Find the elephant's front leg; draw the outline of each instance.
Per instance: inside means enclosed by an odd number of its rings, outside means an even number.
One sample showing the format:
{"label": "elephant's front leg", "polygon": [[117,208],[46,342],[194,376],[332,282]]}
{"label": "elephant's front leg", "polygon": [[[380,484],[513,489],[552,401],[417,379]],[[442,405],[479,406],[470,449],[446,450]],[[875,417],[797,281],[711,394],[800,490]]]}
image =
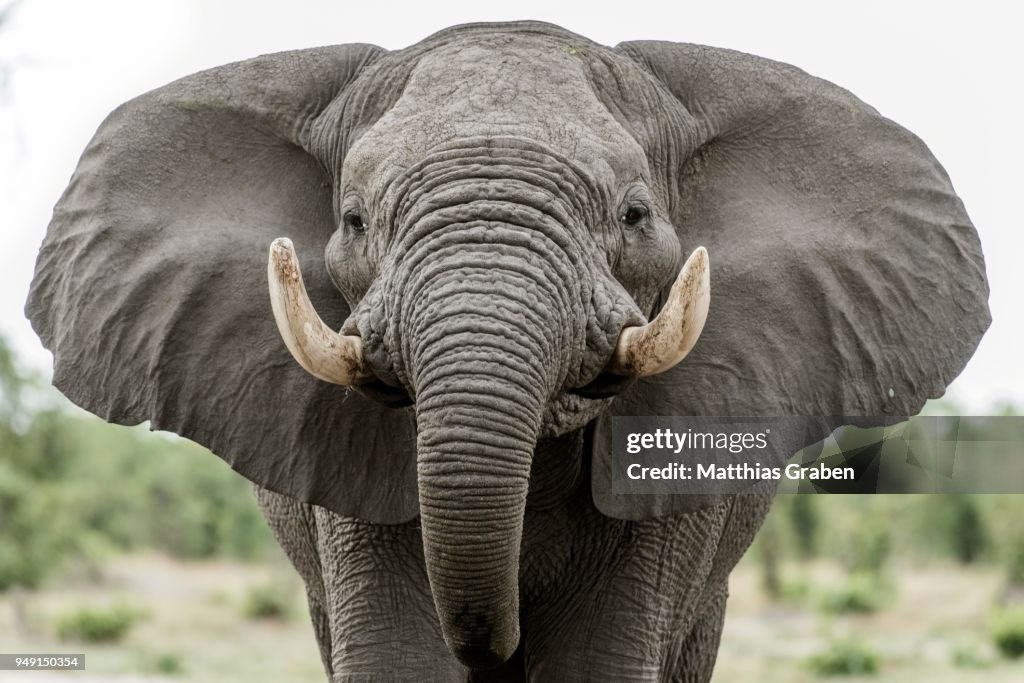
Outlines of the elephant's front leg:
{"label": "elephant's front leg", "polygon": [[332,640],[332,681],[467,681],[468,672],[447,649],[442,637],[426,574],[418,521],[397,525],[374,525],[338,515],[321,508],[314,508],[317,522],[319,553],[327,599]]}
{"label": "elephant's front leg", "polygon": [[728,513],[726,504],[662,520],[627,522],[602,517],[590,504],[589,497],[570,508],[527,516],[535,530],[527,533],[524,551],[524,592],[527,596],[525,637],[526,665],[530,681],[663,681],[675,676],[683,641],[695,625],[712,570],[719,541]]}
{"label": "elephant's front leg", "polygon": [[727,585],[709,586],[702,608],[697,609],[697,619],[683,641],[674,665],[666,672],[664,678],[672,683],[709,683],[713,673],[723,629],[728,591]]}
{"label": "elephant's front leg", "polygon": [[328,608],[319,556],[319,547],[314,506],[305,504],[288,497],[254,485],[254,494],[264,516],[278,543],[302,579],[305,585],[308,606],[322,661],[328,676],[332,674],[332,645]]}

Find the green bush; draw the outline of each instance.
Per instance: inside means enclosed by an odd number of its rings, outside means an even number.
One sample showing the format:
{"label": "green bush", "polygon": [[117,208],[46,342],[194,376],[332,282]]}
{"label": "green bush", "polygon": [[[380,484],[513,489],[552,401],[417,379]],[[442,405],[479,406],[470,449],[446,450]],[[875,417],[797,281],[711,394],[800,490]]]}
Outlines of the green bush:
{"label": "green bush", "polygon": [[851,640],[837,640],[830,643],[824,651],[811,657],[807,662],[810,669],[819,676],[841,676],[874,675],[878,673],[879,667],[879,658],[877,654],[863,643]]}
{"label": "green bush", "polygon": [[888,589],[876,576],[861,572],[849,576],[845,582],[839,586],[825,591],[821,599],[821,607],[823,611],[832,614],[868,614],[873,613],[880,609],[887,595]]}
{"label": "green bush", "polygon": [[952,652],[952,663],[955,668],[966,669],[981,669],[988,668],[992,663],[990,659],[983,654],[974,646],[965,644],[958,647]]}
{"label": "green bush", "polygon": [[243,603],[243,614],[250,619],[286,619],[291,615],[293,604],[293,593],[288,585],[283,582],[273,582],[267,584],[250,588]]}
{"label": "green bush", "polygon": [[889,526],[890,522],[877,514],[864,520],[854,531],[847,552],[847,566],[853,574],[861,573],[877,576],[882,575],[888,563],[892,548]]}
{"label": "green bush", "polygon": [[1017,659],[1024,656],[1024,608],[1020,607],[1003,609],[996,612],[992,619],[991,630],[993,640],[999,652],[1008,659]]}
{"label": "green bush", "polygon": [[93,607],[79,608],[61,615],[57,622],[57,632],[60,639],[66,641],[70,640],[91,643],[108,643],[121,641],[141,616],[140,610],[122,604],[101,608]]}
{"label": "green bush", "polygon": [[164,653],[157,656],[153,662],[153,670],[157,673],[164,675],[176,675],[180,674],[185,670],[180,656],[173,653]]}
{"label": "green bush", "polygon": [[797,577],[792,579],[784,580],[782,583],[780,600],[795,605],[801,605],[807,603],[814,593],[814,587],[805,577]]}

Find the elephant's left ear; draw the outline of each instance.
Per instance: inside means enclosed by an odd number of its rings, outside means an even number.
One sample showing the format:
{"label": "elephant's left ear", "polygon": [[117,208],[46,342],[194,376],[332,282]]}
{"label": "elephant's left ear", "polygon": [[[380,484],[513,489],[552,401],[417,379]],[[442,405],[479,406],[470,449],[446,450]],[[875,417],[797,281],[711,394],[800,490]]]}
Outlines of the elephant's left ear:
{"label": "elephant's left ear", "polygon": [[268,294],[266,261],[270,242],[281,235],[292,238],[299,252],[310,297],[327,323],[337,329],[350,313],[345,302],[332,285],[324,263],[324,248],[335,229],[332,180],[315,154],[310,132],[327,107],[345,96],[362,71],[385,51],[375,46],[352,44],[273,54],[192,75],[130,101],[111,114],[96,133],[57,207],[39,255],[26,312],[43,342],[54,354],[54,384],[78,405],[110,421],[128,425],[150,420],[154,428],[171,430],[207,446],[247,477],[268,489],[370,521],[399,522],[417,515],[412,419],[406,410],[388,410],[349,390],[313,379],[291,358],[276,329]]}
{"label": "elephant's left ear", "polygon": [[[724,49],[666,42],[631,42],[615,48],[646,70],[663,97],[663,109],[649,127],[681,146],[682,154],[660,157],[669,171],[673,219],[684,250],[706,245],[712,265],[710,314],[699,342],[683,362],[665,374],[641,380],[613,402],[613,412],[621,415],[746,416],[885,416],[917,414],[927,397],[940,397],[971,356],[990,321],[986,275],[979,239],[944,170],[918,138],[844,90],[788,65]],[[686,496],[615,496],[610,491],[608,448],[595,443],[594,495],[600,509],[613,517],[640,518],[685,511],[695,503]]]}

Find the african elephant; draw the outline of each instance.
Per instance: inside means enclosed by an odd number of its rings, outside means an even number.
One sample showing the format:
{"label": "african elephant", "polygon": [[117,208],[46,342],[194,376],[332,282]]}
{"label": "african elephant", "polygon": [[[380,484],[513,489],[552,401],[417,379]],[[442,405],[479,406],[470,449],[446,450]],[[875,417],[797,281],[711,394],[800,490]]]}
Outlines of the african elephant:
{"label": "african elephant", "polygon": [[627,42],[610,49],[548,23],[519,22],[454,26],[399,52],[356,43],[268,55],[189,76],[126,103],[102,123],[58,205],[39,257],[26,313],[55,360],[54,382],[72,401],[110,421],[170,430],[204,444],[255,483],[267,519],[304,579],[326,669],[332,680],[708,680],[715,661],[730,571],[750,543],[769,506],[770,495],[728,496],[700,504],[687,496],[613,494],[606,424],[616,415],[754,415],[888,416],[914,414],[960,372],[989,323],[986,276],[978,237],[945,172],[920,140],[839,87],[784,64],[724,49],[664,42]]}

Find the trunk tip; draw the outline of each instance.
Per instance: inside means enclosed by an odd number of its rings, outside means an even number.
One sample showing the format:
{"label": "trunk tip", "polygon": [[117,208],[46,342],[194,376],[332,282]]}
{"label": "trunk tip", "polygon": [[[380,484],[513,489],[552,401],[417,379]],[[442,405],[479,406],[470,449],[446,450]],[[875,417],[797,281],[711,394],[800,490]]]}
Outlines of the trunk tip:
{"label": "trunk tip", "polygon": [[496,618],[488,618],[478,614],[462,613],[455,621],[454,628],[446,629],[442,623],[442,631],[449,649],[463,664],[472,669],[481,670],[492,669],[506,663],[515,653],[520,643],[520,631],[518,619],[518,610],[512,610],[502,614]]}
{"label": "trunk tip", "polygon": [[514,633],[506,637],[488,639],[467,643],[449,643],[449,648],[461,663],[474,670],[484,670],[496,668],[511,659],[519,646],[519,633],[517,628]]}

